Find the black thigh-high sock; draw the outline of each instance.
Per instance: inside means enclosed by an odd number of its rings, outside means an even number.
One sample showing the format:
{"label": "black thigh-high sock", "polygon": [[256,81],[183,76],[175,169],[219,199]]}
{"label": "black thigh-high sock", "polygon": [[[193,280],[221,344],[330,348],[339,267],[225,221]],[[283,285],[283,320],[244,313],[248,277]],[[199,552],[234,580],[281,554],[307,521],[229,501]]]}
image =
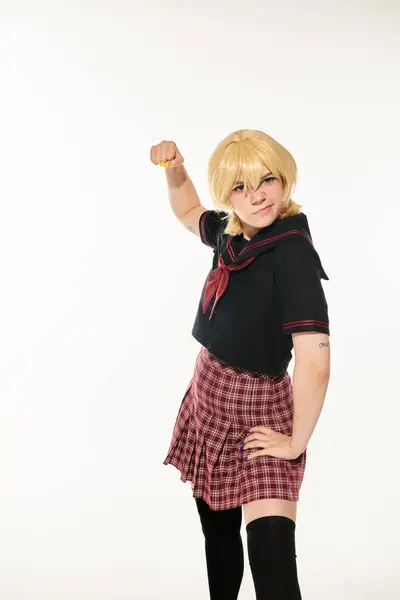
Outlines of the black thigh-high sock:
{"label": "black thigh-high sock", "polygon": [[295,520],[282,516],[274,515],[257,518],[246,525],[249,561],[256,593],[257,600],[301,600],[301,594],[297,574],[295,539]]}
{"label": "black thigh-high sock", "polygon": [[237,600],[238,595],[243,576],[244,564],[243,544],[240,532],[242,520],[242,510],[240,506],[235,508],[218,511],[212,511],[208,504],[201,498],[195,498],[205,539],[205,549],[210,596],[210,600]]}

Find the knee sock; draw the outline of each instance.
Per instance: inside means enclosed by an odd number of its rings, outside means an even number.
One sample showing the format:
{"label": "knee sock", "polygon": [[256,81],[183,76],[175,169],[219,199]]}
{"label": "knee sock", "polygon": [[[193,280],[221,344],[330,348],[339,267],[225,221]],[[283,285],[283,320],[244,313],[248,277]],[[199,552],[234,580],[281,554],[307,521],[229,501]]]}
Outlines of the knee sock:
{"label": "knee sock", "polygon": [[273,515],[255,519],[246,525],[248,554],[257,600],[301,600],[301,594],[297,576],[295,540],[295,522],[288,517]]}
{"label": "knee sock", "polygon": [[244,557],[242,540],[240,532],[242,520],[242,510],[240,506],[235,508],[218,511],[212,511],[207,503],[202,498],[195,498],[203,532],[205,537],[205,549],[210,596],[210,600],[237,600],[243,576],[244,566]]}

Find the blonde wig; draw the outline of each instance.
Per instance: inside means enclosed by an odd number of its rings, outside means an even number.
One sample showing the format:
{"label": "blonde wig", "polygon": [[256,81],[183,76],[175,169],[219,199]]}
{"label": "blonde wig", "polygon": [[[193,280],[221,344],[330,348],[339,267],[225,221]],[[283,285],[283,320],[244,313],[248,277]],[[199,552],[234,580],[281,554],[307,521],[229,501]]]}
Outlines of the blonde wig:
{"label": "blonde wig", "polygon": [[274,177],[281,181],[284,193],[281,213],[278,218],[282,218],[299,213],[303,207],[292,200],[292,196],[297,180],[297,167],[294,159],[288,150],[267,134],[259,130],[243,129],[230,134],[218,144],[209,161],[208,168],[208,178],[211,194],[216,211],[228,212],[225,234],[238,235],[243,232],[243,225],[239,217],[233,210],[229,198],[233,188],[241,175],[245,191],[257,189],[264,167],[270,170]]}

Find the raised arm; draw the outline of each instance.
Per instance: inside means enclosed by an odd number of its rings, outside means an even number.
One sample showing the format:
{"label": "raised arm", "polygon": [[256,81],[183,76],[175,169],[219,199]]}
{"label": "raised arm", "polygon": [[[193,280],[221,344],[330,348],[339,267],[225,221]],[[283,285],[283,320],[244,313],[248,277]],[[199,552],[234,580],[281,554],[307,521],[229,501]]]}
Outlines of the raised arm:
{"label": "raised arm", "polygon": [[201,214],[207,210],[201,203],[193,183],[190,178],[183,163],[184,159],[174,142],[170,141],[164,141],[159,144],[151,148],[151,159],[154,164],[164,166],[168,187],[169,201],[174,214],[187,229],[200,237],[199,222]]}
{"label": "raised arm", "polygon": [[201,203],[195,188],[184,166],[184,164],[176,167],[167,167],[165,171],[168,185],[168,189],[170,204],[173,211],[176,216],[187,229],[196,235],[200,237],[199,226],[199,221],[201,214],[207,210]]}

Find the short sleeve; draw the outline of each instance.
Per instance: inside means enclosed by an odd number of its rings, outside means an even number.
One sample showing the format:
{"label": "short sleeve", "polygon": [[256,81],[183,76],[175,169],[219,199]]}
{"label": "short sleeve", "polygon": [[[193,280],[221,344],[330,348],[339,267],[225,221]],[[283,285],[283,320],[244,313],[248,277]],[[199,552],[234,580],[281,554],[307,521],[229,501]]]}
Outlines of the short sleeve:
{"label": "short sleeve", "polygon": [[275,266],[275,281],[280,319],[283,333],[288,334],[313,331],[330,334],[328,308],[324,291],[321,281],[320,261],[317,253],[313,248],[300,244],[297,248],[292,248],[280,257]]}
{"label": "short sleeve", "polygon": [[204,244],[215,249],[218,245],[218,241],[224,232],[226,225],[226,218],[228,213],[212,210],[206,210],[201,215],[199,221],[199,230],[201,239]]}

